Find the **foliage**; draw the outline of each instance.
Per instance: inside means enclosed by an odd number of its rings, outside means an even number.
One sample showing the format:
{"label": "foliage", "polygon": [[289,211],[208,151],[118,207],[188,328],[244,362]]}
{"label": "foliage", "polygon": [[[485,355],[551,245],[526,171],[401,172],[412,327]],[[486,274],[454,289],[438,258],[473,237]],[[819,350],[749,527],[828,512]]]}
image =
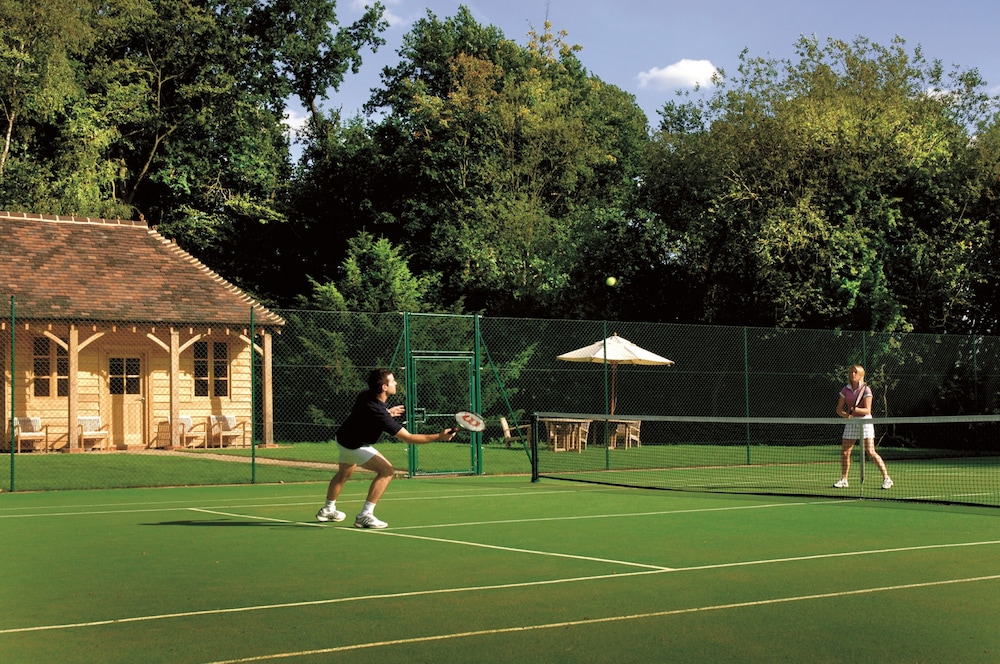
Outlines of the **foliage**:
{"label": "foliage", "polygon": [[360,66],[362,49],[381,45],[382,5],[376,3],[353,25],[337,28],[334,0],[110,0],[100,2],[51,0],[29,3],[1,0],[0,24],[4,37],[0,52],[0,95],[6,139],[0,154],[0,207],[45,212],[144,219],[229,278],[253,290],[270,291],[258,276],[280,267],[267,242],[289,218],[290,140],[283,120],[291,94],[311,108]]}
{"label": "foliage", "polygon": [[338,287],[332,282],[321,284],[313,280],[313,306],[329,311],[404,312],[415,312],[421,310],[421,299],[429,277],[418,279],[411,274],[405,258],[401,256],[400,250],[384,238],[376,239],[364,232],[348,242],[348,256],[342,267],[343,276]]}
{"label": "foliage", "polygon": [[[734,75],[664,105],[654,134],[632,96],[587,72],[580,48],[546,22],[520,45],[494,26],[480,25],[465,6],[443,20],[431,13],[415,22],[366,107],[370,115],[346,118],[322,105],[362,63],[362,54],[383,45],[384,6],[376,2],[350,25],[339,25],[333,0],[0,0],[0,209],[144,219],[227,278],[267,303],[322,302],[334,309],[484,311],[491,314],[930,332],[995,333],[1000,323],[997,225],[1000,221],[1000,112],[975,68],[947,70],[898,38],[888,45],[801,38],[794,59],[776,60],[743,54]],[[294,140],[283,121],[293,99],[310,114],[304,129]],[[293,139],[302,157],[292,162]]]}
{"label": "foliage", "polygon": [[984,190],[974,171],[975,146],[969,130],[985,126],[988,101],[978,91],[984,84],[973,72],[959,72],[946,79],[938,63],[927,63],[918,48],[911,56],[899,40],[884,48],[860,38],[850,45],[833,39],[823,46],[806,37],[797,43],[798,63],[743,57],[737,76],[721,82],[716,92],[705,101],[668,104],[651,154],[646,203],[670,226],[668,267],[677,273],[693,317],[709,322],[888,330],[964,331],[982,316],[973,293],[987,277],[983,264],[993,232],[988,218],[977,213]]}
{"label": "foliage", "polygon": [[379,207],[395,221],[395,229],[385,231],[410,251],[417,272],[441,273],[445,278],[435,297],[437,307],[524,313],[566,311],[567,295],[581,286],[573,281],[587,246],[601,243],[600,229],[594,224],[595,212],[630,200],[640,147],[646,138],[646,120],[632,98],[586,73],[575,54],[578,48],[568,45],[546,25],[544,33],[531,32],[528,47],[518,47],[495,28],[479,26],[463,6],[455,17],[440,21],[432,14],[414,24],[401,49],[401,64],[384,72],[382,89],[375,92],[370,106],[388,108],[385,118],[374,128],[378,170],[395,175],[375,184],[381,189],[370,199],[386,202]]}

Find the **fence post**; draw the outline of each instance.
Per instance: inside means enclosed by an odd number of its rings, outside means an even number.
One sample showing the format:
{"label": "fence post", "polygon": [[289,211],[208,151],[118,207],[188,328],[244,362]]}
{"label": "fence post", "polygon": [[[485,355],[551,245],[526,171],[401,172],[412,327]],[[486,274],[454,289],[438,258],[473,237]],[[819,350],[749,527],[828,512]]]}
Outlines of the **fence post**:
{"label": "fence post", "polygon": [[[747,326],[743,326],[743,343],[744,365],[745,415],[748,419],[750,416],[750,389],[749,366],[748,335],[748,330]],[[746,452],[747,464],[751,464],[751,444],[750,425],[748,420],[745,426],[745,432],[747,447]]]}
{"label": "fence post", "polygon": [[10,296],[10,321],[11,325],[10,340],[10,374],[11,378],[10,389],[10,416],[9,420],[10,428],[10,490],[15,492],[15,429],[14,425],[15,421],[16,393],[14,386],[16,366],[16,305],[15,296]]}
{"label": "fence post", "polygon": [[255,327],[254,308],[251,304],[249,320],[250,324],[249,337],[250,380],[251,386],[250,400],[251,450],[251,484],[256,484],[256,433],[257,429],[256,425],[257,419],[255,410],[257,391],[257,380],[255,342]]}
{"label": "fence post", "polygon": [[[475,314],[473,319],[474,335],[474,341],[473,360],[474,364],[473,403],[473,412],[482,413],[481,363],[480,344],[481,339],[480,314]],[[475,454],[475,466],[474,471],[476,475],[483,475],[483,458],[482,435],[473,438]]]}
{"label": "fence post", "polygon": [[531,418],[531,440],[530,445],[531,467],[531,483],[539,483],[538,443],[539,433],[539,418],[537,412],[533,412]]}

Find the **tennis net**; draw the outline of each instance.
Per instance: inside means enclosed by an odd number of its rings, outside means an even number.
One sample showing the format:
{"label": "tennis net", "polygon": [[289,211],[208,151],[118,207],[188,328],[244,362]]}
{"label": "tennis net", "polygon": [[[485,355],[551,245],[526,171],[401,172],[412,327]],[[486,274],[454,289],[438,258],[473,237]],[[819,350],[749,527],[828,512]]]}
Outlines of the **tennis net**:
{"label": "tennis net", "polygon": [[884,489],[884,477],[876,462],[864,454],[862,439],[853,446],[847,487],[834,487],[842,473],[842,437],[846,420],[838,418],[780,418],[604,415],[583,413],[538,412],[533,414],[533,479],[548,478],[635,487],[709,492],[869,498],[1000,506],[1000,415],[876,418],[868,421],[874,425],[875,450],[884,462],[892,486]]}

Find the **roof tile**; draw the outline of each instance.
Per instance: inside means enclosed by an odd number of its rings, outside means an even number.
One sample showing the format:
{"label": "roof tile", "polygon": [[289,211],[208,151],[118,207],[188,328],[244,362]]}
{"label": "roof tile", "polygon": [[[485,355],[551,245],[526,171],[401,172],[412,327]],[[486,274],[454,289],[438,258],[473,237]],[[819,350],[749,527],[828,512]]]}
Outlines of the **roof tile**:
{"label": "roof tile", "polygon": [[249,324],[252,306],[256,325],[283,325],[284,320],[223,279],[177,245],[140,221],[103,219],[0,211],[0,294],[14,296],[18,319],[80,319],[84,320],[175,323]]}

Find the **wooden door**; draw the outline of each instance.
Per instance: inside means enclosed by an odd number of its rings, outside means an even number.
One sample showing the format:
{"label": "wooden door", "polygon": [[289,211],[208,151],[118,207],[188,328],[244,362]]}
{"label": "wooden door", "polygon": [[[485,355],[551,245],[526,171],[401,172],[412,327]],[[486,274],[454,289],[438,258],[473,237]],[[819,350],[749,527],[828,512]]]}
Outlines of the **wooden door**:
{"label": "wooden door", "polygon": [[113,355],[108,357],[108,385],[111,408],[111,422],[106,424],[110,429],[113,445],[119,448],[141,447],[145,445],[146,400],[145,359],[143,354],[131,353],[127,355]]}

